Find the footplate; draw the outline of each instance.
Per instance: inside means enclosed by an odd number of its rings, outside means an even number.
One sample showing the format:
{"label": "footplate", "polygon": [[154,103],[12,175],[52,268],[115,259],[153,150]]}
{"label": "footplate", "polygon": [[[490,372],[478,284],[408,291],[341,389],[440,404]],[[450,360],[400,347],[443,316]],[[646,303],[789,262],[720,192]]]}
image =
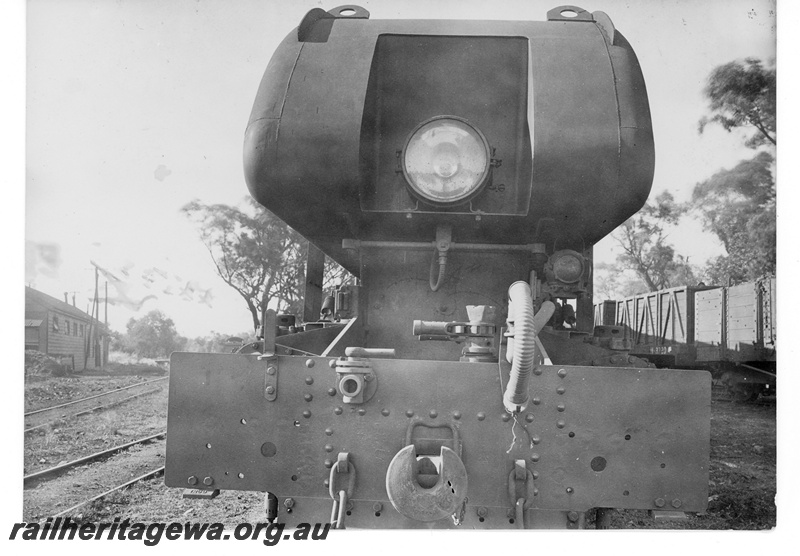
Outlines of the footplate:
{"label": "footplate", "polygon": [[[318,357],[277,356],[260,360],[257,355],[174,353],[171,362],[165,483],[170,487],[272,492],[278,497],[279,521],[292,525],[301,522],[327,522],[332,514],[328,480],[339,453],[347,454],[358,475],[348,499],[347,526],[374,528],[454,527],[513,528],[515,505],[508,492],[516,474],[530,499],[524,502],[526,526],[537,526],[535,516],[560,512],[573,516],[594,507],[699,512],[707,505],[711,376],[703,371],[563,366],[545,366],[531,381],[529,410],[513,417],[502,408],[504,380],[497,364],[375,359],[369,361],[379,387],[365,403],[344,403],[333,359]],[[423,422],[414,441],[419,456],[430,443],[434,457],[458,433],[469,486],[462,515],[429,523],[411,519],[394,510],[386,491],[387,470],[394,456],[404,447],[410,422]],[[275,390],[265,397],[267,384]]]}

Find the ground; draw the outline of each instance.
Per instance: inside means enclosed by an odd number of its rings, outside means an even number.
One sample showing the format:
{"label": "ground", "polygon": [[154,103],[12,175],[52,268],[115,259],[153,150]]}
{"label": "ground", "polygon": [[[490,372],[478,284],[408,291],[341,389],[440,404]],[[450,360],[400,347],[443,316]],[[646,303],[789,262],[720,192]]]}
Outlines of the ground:
{"label": "ground", "polygon": [[[712,403],[711,458],[708,511],[703,515],[693,515],[684,521],[655,522],[647,511],[619,511],[612,515],[613,528],[704,529],[771,529],[776,525],[776,434],[775,403],[744,404],[716,401]],[[129,402],[110,411],[76,418],[66,418],[40,432],[25,435],[25,474],[97,451],[166,430],[167,386],[164,382],[163,390]],[[228,524],[263,521],[263,493],[228,491],[211,501],[183,499],[181,489],[167,489],[160,478],[140,482],[126,490],[75,511],[85,520],[110,521],[117,517],[143,521],[183,521],[222,522]],[[156,442],[130,451],[111,460],[86,465],[52,481],[44,482],[24,492],[24,519],[42,519],[106,489],[164,464],[164,444]],[[26,411],[155,378],[151,375],[146,377],[127,376],[105,377],[28,377],[26,384]]]}

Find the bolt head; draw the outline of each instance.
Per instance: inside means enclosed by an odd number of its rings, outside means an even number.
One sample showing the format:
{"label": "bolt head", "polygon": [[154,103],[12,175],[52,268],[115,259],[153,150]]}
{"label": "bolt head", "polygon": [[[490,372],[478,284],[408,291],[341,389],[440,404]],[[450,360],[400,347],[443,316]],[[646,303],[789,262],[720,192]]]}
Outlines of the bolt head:
{"label": "bolt head", "polygon": [[571,522],[575,522],[577,521],[579,516],[577,512],[575,511],[571,511],[569,512],[568,513],[568,518]]}
{"label": "bolt head", "polygon": [[501,417],[502,421],[504,422],[508,422],[511,418],[511,417],[508,413],[504,413]]}
{"label": "bolt head", "polygon": [[275,392],[275,388],[272,386],[267,386],[266,389],[266,393],[268,394],[272,394]]}
{"label": "bolt head", "polygon": [[488,509],[485,507],[478,507],[477,510],[477,515],[480,517],[486,517],[488,514]]}
{"label": "bolt head", "polygon": [[671,504],[673,508],[680,508],[682,504],[682,502],[681,500],[676,498],[671,501]]}
{"label": "bolt head", "polygon": [[383,506],[382,505],[380,502],[375,502],[372,507],[374,512],[379,512],[381,511]]}
{"label": "bolt head", "polygon": [[276,369],[274,366],[269,366],[267,369],[267,374],[270,375],[275,375],[277,370]]}
{"label": "bolt head", "polygon": [[460,411],[454,411],[453,414],[452,413],[454,419],[458,420],[460,419],[462,414],[461,413]]}
{"label": "bolt head", "polygon": [[656,498],[654,502],[655,506],[660,508],[665,506],[665,500],[662,498]]}
{"label": "bolt head", "polygon": [[188,477],[188,484],[192,485],[196,485],[198,482],[198,478],[195,476],[192,476]]}
{"label": "bolt head", "polygon": [[203,480],[204,485],[209,486],[213,484],[213,482],[214,482],[212,477],[205,477]]}
{"label": "bolt head", "polygon": [[286,498],[284,501],[284,506],[287,508],[292,508],[294,505],[294,500],[291,498]]}

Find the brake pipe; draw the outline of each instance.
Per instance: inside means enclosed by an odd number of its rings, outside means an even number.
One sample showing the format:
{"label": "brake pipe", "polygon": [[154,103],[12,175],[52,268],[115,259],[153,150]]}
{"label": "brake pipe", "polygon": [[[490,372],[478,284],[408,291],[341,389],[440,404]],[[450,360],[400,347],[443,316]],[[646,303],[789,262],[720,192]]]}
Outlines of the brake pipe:
{"label": "brake pipe", "polygon": [[551,318],[556,306],[550,301],[543,302],[538,312],[534,315],[530,285],[522,280],[512,284],[508,289],[509,303],[509,312],[508,317],[509,329],[513,325],[514,332],[510,374],[503,398],[504,408],[510,413],[514,414],[524,411],[529,401],[528,391],[531,372],[538,358],[536,338],[538,334]]}

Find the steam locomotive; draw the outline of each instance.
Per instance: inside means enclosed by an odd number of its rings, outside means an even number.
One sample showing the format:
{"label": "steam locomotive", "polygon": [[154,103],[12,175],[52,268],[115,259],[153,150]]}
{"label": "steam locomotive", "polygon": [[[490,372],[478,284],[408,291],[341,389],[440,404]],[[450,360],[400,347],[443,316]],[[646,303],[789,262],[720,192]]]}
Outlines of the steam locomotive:
{"label": "steam locomotive", "polygon": [[[278,316],[266,310],[258,347],[249,354],[172,354],[165,481],[167,486],[211,492],[228,489],[265,492],[265,518],[289,525],[329,521],[339,528],[581,528],[591,510],[599,527],[607,527],[611,508],[649,509],[657,519],[704,511],[707,505],[711,379],[706,371],[657,369],[635,356],[589,340],[593,337],[592,246],[641,207],[650,192],[654,167],[654,145],[645,83],[634,51],[606,14],[565,5],[547,12],[547,21],[374,20],[358,5],[311,10],[278,47],[264,74],[245,135],[244,164],[249,191],[262,204],[309,240],[303,331],[277,337]],[[325,297],[321,284],[325,254],[358,277],[358,285],[341,286]]]}

